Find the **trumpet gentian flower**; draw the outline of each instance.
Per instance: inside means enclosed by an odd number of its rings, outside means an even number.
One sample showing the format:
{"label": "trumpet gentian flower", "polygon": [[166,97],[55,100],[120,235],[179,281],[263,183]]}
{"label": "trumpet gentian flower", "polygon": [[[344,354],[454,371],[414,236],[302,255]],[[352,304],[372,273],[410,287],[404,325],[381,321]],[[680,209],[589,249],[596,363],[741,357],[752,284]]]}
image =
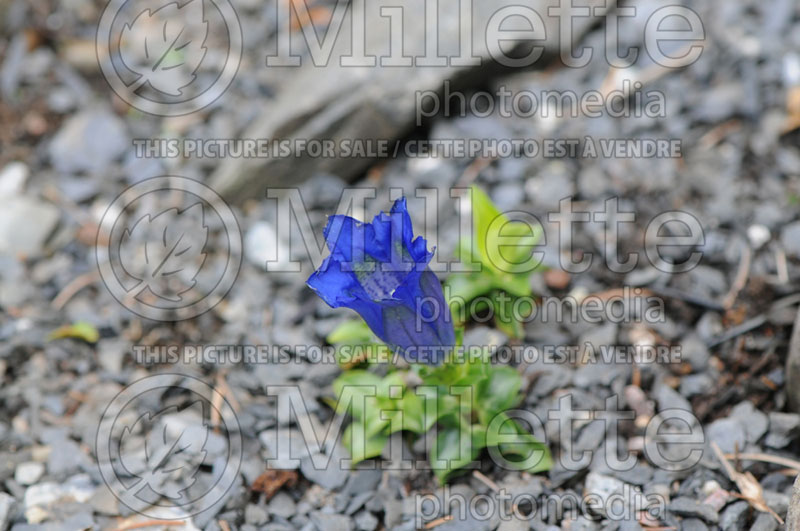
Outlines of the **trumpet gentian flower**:
{"label": "trumpet gentian flower", "polygon": [[370,223],[362,223],[348,216],[338,215],[330,217],[324,232],[327,245],[331,253],[306,283],[333,308],[346,307],[354,310],[363,318],[375,335],[409,361],[439,364],[455,343],[455,336],[449,308],[445,301],[440,281],[427,265],[435,254],[427,249],[427,242],[420,236],[415,238],[405,199],[401,198],[395,202],[389,214],[381,213]]}

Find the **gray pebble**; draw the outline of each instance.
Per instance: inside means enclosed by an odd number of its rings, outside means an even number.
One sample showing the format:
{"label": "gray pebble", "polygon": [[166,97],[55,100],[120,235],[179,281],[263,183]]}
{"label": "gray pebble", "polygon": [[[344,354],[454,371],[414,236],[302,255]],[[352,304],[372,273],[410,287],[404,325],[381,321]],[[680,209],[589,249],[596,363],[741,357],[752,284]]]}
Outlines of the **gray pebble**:
{"label": "gray pebble", "polygon": [[50,160],[56,169],[65,173],[85,172],[90,173],[100,172],[104,170],[131,145],[124,122],[109,110],[96,108],[74,115],[65,122],[53,139],[49,147]]}
{"label": "gray pebble", "polygon": [[798,221],[785,226],[781,231],[781,236],[780,236],[782,245],[787,254],[796,258],[800,258],[800,221]]}
{"label": "gray pebble", "polygon": [[746,442],[746,434],[744,425],[739,420],[731,418],[725,418],[714,421],[706,429],[706,438],[711,442],[716,442],[724,453],[730,453],[744,449]]}
{"label": "gray pebble", "polygon": [[315,511],[310,514],[311,521],[318,531],[353,531],[355,527],[353,520],[349,517],[342,515],[323,513],[325,512]]}
{"label": "gray pebble", "polygon": [[764,442],[769,447],[779,449],[786,447],[796,438],[800,429],[800,415],[791,413],[773,412],[769,412],[769,431]]}
{"label": "gray pebble", "polygon": [[748,442],[755,443],[767,432],[769,425],[769,419],[764,413],[756,409],[752,402],[748,401],[743,401],[735,406],[731,411],[730,417],[739,420],[744,427]]}
{"label": "gray pebble", "polygon": [[747,514],[750,509],[749,503],[743,500],[742,501],[738,501],[730,505],[723,511],[719,520],[719,525],[722,531],[742,531],[746,528],[747,520]]}
{"label": "gray pebble", "polygon": [[709,505],[701,503],[693,499],[685,497],[679,497],[672,500],[668,506],[669,511],[679,516],[690,517],[695,517],[703,519],[706,523],[716,523],[719,518],[717,511]]}
{"label": "gray pebble", "polygon": [[284,492],[279,492],[270,500],[268,508],[269,513],[284,518],[288,519],[296,514],[296,505],[292,497],[288,494]]}
{"label": "gray pebble", "polygon": [[26,486],[34,484],[39,481],[45,471],[45,467],[42,463],[34,462],[25,462],[19,464],[16,468],[14,478],[21,485]]}
{"label": "gray pebble", "polygon": [[378,519],[368,511],[362,511],[356,515],[354,520],[356,527],[359,531],[374,531],[377,527],[379,523]]}
{"label": "gray pebble", "polygon": [[774,531],[778,529],[778,523],[776,519],[772,515],[765,513],[759,513],[751,527],[751,531]]}
{"label": "gray pebble", "polygon": [[697,518],[684,518],[681,523],[681,529],[684,531],[708,531],[708,526],[701,520]]}
{"label": "gray pebble", "polygon": [[265,524],[269,519],[267,512],[262,506],[254,504],[247,504],[244,511],[245,523],[257,526]]}
{"label": "gray pebble", "polygon": [[11,520],[14,516],[14,512],[17,504],[14,498],[8,494],[0,491],[0,529],[5,529],[8,527]]}

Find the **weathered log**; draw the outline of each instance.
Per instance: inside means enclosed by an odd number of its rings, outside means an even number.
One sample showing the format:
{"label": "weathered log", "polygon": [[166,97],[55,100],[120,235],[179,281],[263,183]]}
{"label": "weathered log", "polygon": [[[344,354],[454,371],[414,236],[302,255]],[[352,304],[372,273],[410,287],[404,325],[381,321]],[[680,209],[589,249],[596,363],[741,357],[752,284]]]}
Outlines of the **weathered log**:
{"label": "weathered log", "polygon": [[786,519],[786,531],[800,531],[800,475],[795,481],[793,494]]}
{"label": "weathered log", "polygon": [[[366,2],[353,2],[345,17],[328,62],[318,67],[306,56],[299,67],[266,67],[281,79],[275,98],[264,103],[250,127],[242,134],[243,138],[265,140],[287,139],[349,141],[386,140],[390,142],[408,135],[417,124],[417,94],[423,91],[441,92],[448,81],[453,90],[481,86],[499,66],[487,49],[486,29],[491,17],[502,8],[512,5],[530,7],[544,21],[546,33],[545,41],[503,43],[503,52],[509,55],[525,50],[525,46],[541,46],[545,51],[531,68],[545,68],[560,49],[559,18],[549,13],[548,8],[558,4],[558,0],[502,0],[495,2],[473,1],[472,26],[473,54],[481,59],[481,65],[458,66],[458,61],[448,61],[448,66],[381,66],[379,59],[376,66],[342,66],[339,59],[350,54],[353,21],[366,16],[366,51],[373,56],[391,54],[389,20],[380,8],[399,5],[388,0],[370,0]],[[292,186],[319,172],[332,173],[349,180],[363,174],[376,160],[375,156],[352,157],[313,157],[303,153],[295,153],[289,156],[262,158],[229,158],[224,160],[211,176],[210,185],[231,201],[264,197],[266,188]],[[426,55],[426,39],[438,39],[440,55],[451,58],[460,56],[464,18],[459,13],[460,0],[441,1],[438,32],[426,31],[426,5],[437,3],[424,0],[409,0],[403,3],[404,16],[403,35],[404,55],[411,57]],[[598,20],[594,9],[589,17],[572,17],[574,42]],[[520,17],[511,17],[504,23],[503,29],[530,30],[530,24]],[[603,0],[584,0],[574,4],[601,8],[614,3]],[[320,39],[326,33],[320,29]]]}
{"label": "weathered log", "polygon": [[787,375],[786,380],[787,383],[786,388],[787,397],[790,408],[795,412],[800,413],[800,385],[797,384],[800,382],[800,308],[798,311],[788,349],[786,371]]}

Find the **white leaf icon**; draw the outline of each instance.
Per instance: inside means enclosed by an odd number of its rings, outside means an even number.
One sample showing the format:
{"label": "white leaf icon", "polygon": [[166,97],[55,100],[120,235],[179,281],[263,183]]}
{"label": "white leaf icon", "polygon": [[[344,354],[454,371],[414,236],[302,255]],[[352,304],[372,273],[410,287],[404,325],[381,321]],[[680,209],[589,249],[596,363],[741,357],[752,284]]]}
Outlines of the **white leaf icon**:
{"label": "white leaf icon", "polygon": [[[185,87],[194,81],[197,70],[205,57],[207,50],[204,44],[208,34],[208,24],[204,17],[203,0],[190,0],[181,6],[177,1],[166,5],[154,11],[147,9],[140,13],[133,22],[124,25],[120,38],[120,57],[128,68],[140,76],[129,88],[133,92],[145,83],[149,83],[154,89],[172,96],[181,96]],[[192,35],[193,31],[202,32],[202,35]]]}
{"label": "white leaf icon", "polygon": [[[153,217],[148,213],[135,222],[133,228],[126,228],[122,233],[119,249],[119,258],[122,266],[129,275],[139,282],[128,292],[135,297],[147,289],[160,298],[173,302],[181,302],[181,294],[191,289],[196,283],[195,279],[205,260],[206,255],[203,251],[208,238],[208,229],[204,222],[204,212],[202,203],[197,203],[183,210],[175,208],[168,209]],[[178,287],[167,282],[177,277],[181,280]]]}
{"label": "white leaf icon", "polygon": [[[206,452],[204,448],[208,439],[209,428],[203,421],[203,405],[201,401],[197,401],[181,411],[193,413],[192,417],[198,419],[197,425],[185,426],[176,426],[164,417],[179,413],[176,406],[170,407],[154,415],[148,412],[141,416],[130,426],[124,426],[120,440],[120,459],[124,467],[139,480],[128,488],[136,493],[147,487],[157,494],[175,500],[180,499],[183,492],[194,484],[200,464],[204,461]],[[139,431],[144,431],[147,435],[143,449],[137,444],[142,438],[133,435]],[[184,484],[177,484],[171,480],[177,471]],[[188,467],[192,468],[188,471],[183,471]]]}

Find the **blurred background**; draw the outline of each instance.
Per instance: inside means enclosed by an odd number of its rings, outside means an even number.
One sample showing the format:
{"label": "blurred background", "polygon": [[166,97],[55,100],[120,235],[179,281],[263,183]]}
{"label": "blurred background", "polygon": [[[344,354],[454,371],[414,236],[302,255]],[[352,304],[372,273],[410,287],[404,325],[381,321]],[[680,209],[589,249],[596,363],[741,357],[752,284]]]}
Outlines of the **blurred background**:
{"label": "blurred background", "polygon": [[[502,68],[477,46],[483,65],[440,67],[341,67],[338,59],[349,52],[349,39],[337,39],[328,66],[316,66],[306,47],[297,46],[301,67],[267,66],[278,46],[278,28],[289,28],[296,43],[310,27],[322,31],[337,15],[336,2],[311,0],[301,17],[288,0],[242,0],[189,3],[7,0],[0,5],[0,374],[0,529],[130,529],[157,520],[131,511],[108,488],[96,460],[98,419],[120,389],[146,376],[166,372],[195,376],[222,394],[235,411],[242,440],[242,459],[233,485],[211,509],[197,515],[166,510],[163,518],[178,518],[182,529],[414,529],[413,495],[436,489],[431,473],[421,470],[383,472],[301,467],[282,479],[271,477],[265,464],[277,437],[293,437],[295,427],[278,425],[266,385],[299,385],[313,419],[327,423],[333,412],[322,402],[340,368],[297,357],[293,363],[142,363],[133,348],[184,345],[317,345],[350,314],[330,309],[304,285],[313,268],[305,253],[290,252],[303,265],[299,273],[267,273],[264,263],[301,236],[297,223],[280,220],[276,201],[267,199],[268,188],[298,188],[317,234],[347,186],[376,189],[362,219],[390,207],[389,189],[404,189],[416,227],[423,227],[424,202],[413,191],[434,188],[446,199],[451,188],[478,184],[502,210],[531,211],[546,227],[548,273],[535,276],[534,292],[542,296],[608,294],[625,286],[646,288],[665,299],[666,320],[659,323],[528,322],[524,344],[681,345],[684,359],[679,365],[521,365],[528,382],[525,407],[543,416],[559,397],[571,392],[576,408],[597,409],[614,393],[641,417],[674,407],[691,411],[723,450],[797,457],[800,418],[789,405],[800,400],[785,371],[796,308],[800,262],[800,6],[792,0],[692,2],[706,32],[699,59],[684,68],[662,68],[645,54],[630,68],[614,68],[606,62],[604,12],[634,6],[637,13],[619,24],[620,45],[643,47],[647,21],[666,1],[582,3],[602,9],[574,22],[574,41],[596,52],[581,69],[563,66],[550,1],[530,2],[550,30],[543,57],[529,68]],[[408,157],[402,148],[397,156],[314,157],[293,150],[281,157],[206,156],[168,148],[169,142],[268,139],[384,140],[404,146],[425,140],[586,139],[680,140],[681,156],[662,158],[604,156]],[[696,506],[718,490],[737,490],[710,453],[696,468],[681,472],[660,471],[641,458],[633,472],[617,473],[597,464],[536,477],[483,465],[483,472],[501,485],[538,493],[615,489],[628,484],[677,500],[656,528],[776,529],[776,520],[731,497],[707,510]],[[573,246],[596,257],[588,271],[573,275],[559,271],[557,228],[547,217],[567,197],[578,211],[598,212],[614,196],[637,221],[620,226],[619,251],[642,253],[644,229],[657,214],[673,210],[688,212],[703,226],[704,239],[683,252],[702,251],[702,263],[687,273],[662,272],[643,260],[628,274],[611,273],[604,263],[607,233],[597,224],[577,225]],[[179,217],[198,201],[213,207],[202,219],[201,240],[183,244],[205,273],[178,271],[190,294],[215,292],[218,297],[198,311],[151,314],[130,303],[139,281],[109,287],[109,249],[120,244],[141,262],[148,237],[171,230],[154,221],[156,211]],[[600,117],[471,113],[464,116],[420,115],[419,93],[443,95],[446,86],[469,97],[475,93],[571,91],[576,94],[624,90],[628,107],[664,95],[663,114]],[[152,87],[129,91],[152,59],[152,48],[176,22],[203,35],[180,46],[182,55],[161,58],[184,66],[159,80],[165,98],[153,104]],[[786,515],[793,477],[781,467],[746,459],[738,465],[755,474],[773,511]],[[135,187],[137,201],[116,203],[129,188],[166,174],[202,182],[212,195],[187,187],[182,198]],[[541,514],[530,528],[635,529],[640,523]],[[452,257],[459,235],[454,199],[439,209],[437,254]],[[405,4],[409,56],[425,47],[424,2]],[[589,422],[574,433],[577,448],[597,450],[610,443],[602,427]],[[218,457],[230,449],[224,439],[198,468],[193,489],[219,478]],[[444,48],[459,42],[460,19],[447,10],[438,26]],[[471,344],[505,344],[509,338],[477,324],[466,333]],[[437,526],[441,529],[512,529],[509,523],[453,521]],[[638,452],[642,432],[631,424],[614,444]],[[356,4],[369,29],[387,23],[375,6]],[[469,475],[456,483],[469,495],[487,491],[486,485]],[[474,25],[482,28],[498,6],[474,6]],[[162,405],[186,405],[186,396],[164,394]],[[150,304],[160,296],[154,283],[142,300]],[[113,227],[118,216],[128,220],[128,231]],[[353,32],[347,15],[341,34]]]}

